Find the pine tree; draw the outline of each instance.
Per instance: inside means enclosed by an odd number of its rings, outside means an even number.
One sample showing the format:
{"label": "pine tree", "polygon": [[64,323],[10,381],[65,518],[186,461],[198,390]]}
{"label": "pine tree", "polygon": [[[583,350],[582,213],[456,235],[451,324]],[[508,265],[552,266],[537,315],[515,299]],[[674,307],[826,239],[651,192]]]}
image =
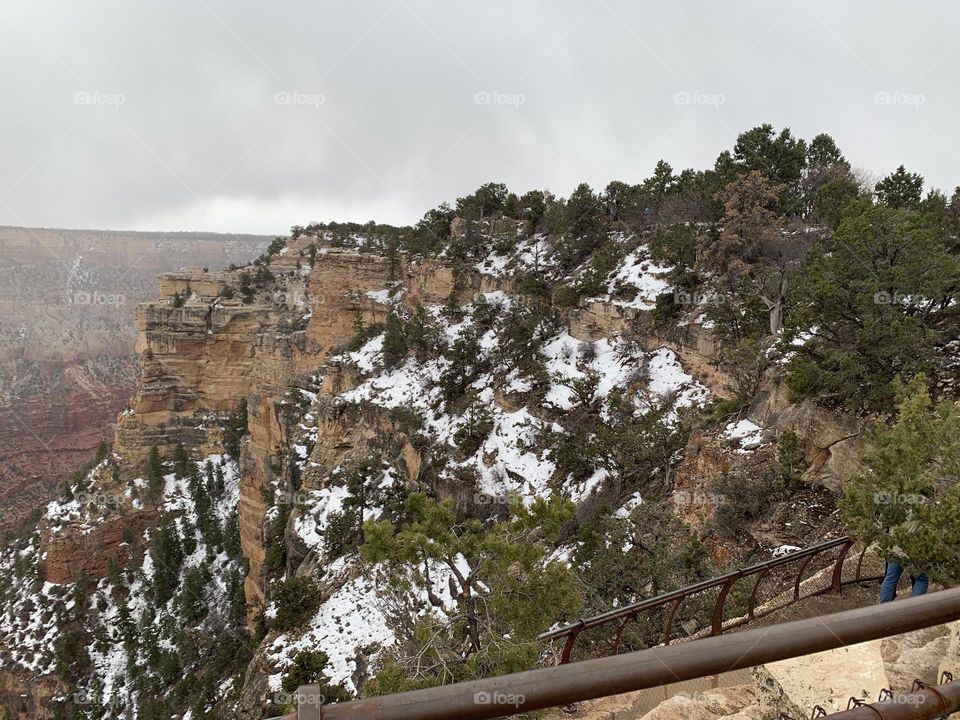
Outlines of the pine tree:
{"label": "pine tree", "polygon": [[893,410],[894,379],[931,371],[937,334],[935,311],[950,299],[959,270],[957,260],[948,252],[939,236],[923,225],[915,213],[876,206],[856,218],[845,220],[831,241],[821,241],[807,254],[801,270],[793,277],[794,286],[790,293],[789,340],[809,331],[810,339],[786,347],[794,354],[788,365],[788,383],[796,393],[815,396],[828,403],[845,403],[851,407],[885,411]]}
{"label": "pine tree", "polygon": [[160,496],[163,490],[164,483],[163,468],[158,449],[156,445],[151,447],[144,471],[144,476],[149,496],[152,500],[156,501]]}
{"label": "pine tree", "polygon": [[186,478],[190,472],[190,459],[188,454],[182,443],[178,443],[175,449],[174,460],[174,471],[177,478],[180,479]]}
{"label": "pine tree", "polygon": [[960,404],[951,400],[934,407],[928,392],[928,379],[921,375],[896,388],[899,400],[897,423],[889,427],[881,427],[875,431],[871,448],[863,456],[865,471],[846,485],[841,507],[851,535],[866,543],[877,541],[881,554],[908,566],[914,573],[927,572],[932,578],[952,585],[960,582],[960,559],[956,550],[960,541],[960,487],[955,483],[960,471]]}
{"label": "pine tree", "polygon": [[391,368],[400,363],[406,354],[408,347],[403,320],[392,309],[386,318],[384,339],[382,348],[384,364],[387,368]]}
{"label": "pine tree", "polygon": [[150,555],[153,566],[153,591],[156,604],[162,607],[174,594],[179,583],[179,575],[184,555],[177,528],[172,516],[168,514],[151,536]]}
{"label": "pine tree", "polygon": [[917,209],[920,205],[924,179],[920,174],[906,172],[904,166],[900,165],[895,172],[887,176],[876,184],[875,192],[880,203],[894,209]]}

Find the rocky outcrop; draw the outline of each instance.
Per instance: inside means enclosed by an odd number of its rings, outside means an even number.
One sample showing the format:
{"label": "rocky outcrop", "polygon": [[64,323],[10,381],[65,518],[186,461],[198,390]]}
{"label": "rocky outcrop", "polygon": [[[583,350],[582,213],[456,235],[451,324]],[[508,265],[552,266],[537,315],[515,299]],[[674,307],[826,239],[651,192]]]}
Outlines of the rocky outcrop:
{"label": "rocky outcrop", "polygon": [[72,583],[83,578],[93,580],[106,576],[109,562],[114,561],[121,568],[130,557],[142,555],[144,547],[144,530],[156,525],[158,514],[152,510],[133,510],[103,518],[94,523],[71,523],[54,529],[45,521],[40,528],[40,538],[42,553],[39,565],[39,577],[45,581],[58,584]]}
{"label": "rocky outcrop", "polygon": [[693,694],[683,693],[674,696],[648,713],[642,716],[642,720],[716,720],[723,718],[730,720],[762,720],[773,715],[769,711],[765,712],[756,701],[755,689],[749,685],[719,688]]}
{"label": "rocky outcrop", "polygon": [[598,300],[585,300],[569,312],[569,331],[572,337],[585,341],[593,341],[619,333],[622,333],[638,325],[645,326],[648,332],[653,326],[651,313],[608,301]]}
{"label": "rocky outcrop", "polygon": [[232,262],[245,263],[260,253],[272,238],[259,236],[200,233],[151,233],[0,227],[0,242],[4,261],[0,274],[0,526],[5,531],[31,511],[57,496],[61,484],[92,458],[99,441],[112,439],[114,420],[136,390],[137,376],[133,314],[138,303],[156,297],[157,274],[189,265],[222,268]]}
{"label": "rocky outcrop", "polygon": [[54,698],[62,697],[72,690],[56,676],[50,675],[39,677],[24,672],[5,669],[0,672],[0,720],[50,720],[58,716],[52,707]]}
{"label": "rocky outcrop", "polygon": [[823,485],[835,492],[842,492],[843,483],[857,473],[860,467],[858,458],[864,447],[863,428],[861,421],[850,414],[824,408],[807,399],[798,403],[791,402],[786,384],[778,373],[772,373],[749,407],[748,416],[762,427],[775,428],[778,432],[793,431],[803,443],[804,456],[809,466],[803,477],[806,482]]}
{"label": "rocky outcrop", "polygon": [[930,685],[938,685],[941,663],[948,654],[951,637],[951,627],[943,625],[924,629],[896,636],[884,638],[880,641],[880,649],[884,668],[890,689],[897,693],[906,693],[910,691],[914,680],[918,679]]}

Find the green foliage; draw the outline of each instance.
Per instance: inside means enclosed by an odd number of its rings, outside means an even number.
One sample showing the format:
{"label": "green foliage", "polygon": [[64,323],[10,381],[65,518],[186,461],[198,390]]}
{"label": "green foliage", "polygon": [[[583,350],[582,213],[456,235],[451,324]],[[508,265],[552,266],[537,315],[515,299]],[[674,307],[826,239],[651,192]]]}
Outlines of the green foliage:
{"label": "green foliage", "polygon": [[333,559],[359,547],[362,540],[362,529],[364,513],[373,507],[381,504],[385,497],[385,490],[380,486],[384,476],[382,461],[378,455],[372,453],[356,459],[340,468],[332,474],[329,483],[347,488],[347,493],[342,502],[340,512],[331,513],[324,534],[324,549],[328,558]]}
{"label": "green foliage", "polygon": [[320,606],[322,598],[319,587],[311,577],[305,576],[298,576],[273,584],[272,589],[272,600],[276,607],[276,616],[272,624],[273,628],[281,632],[286,632],[296,629],[312,617]]}
{"label": "green foliage", "polygon": [[546,458],[556,465],[557,469],[565,475],[570,476],[574,482],[580,482],[586,479],[595,472],[598,464],[597,454],[591,434],[585,427],[579,426],[568,432],[558,431],[551,432],[548,438],[548,449],[546,453]]}
{"label": "green foliage", "polygon": [[247,398],[241,398],[237,409],[229,415],[226,421],[224,431],[224,447],[227,454],[235,460],[239,461],[241,441],[243,436],[247,433],[248,416],[247,413]]}
{"label": "green foliage", "polygon": [[934,407],[928,394],[926,377],[916,376],[905,386],[897,386],[898,414],[896,424],[876,429],[871,447],[862,457],[866,470],[845,486],[845,493],[840,505],[850,533],[863,542],[877,542],[880,552],[918,572],[926,572],[936,580],[950,584],[960,583],[960,558],[956,551],[960,538],[960,487],[956,484],[960,473],[960,404],[951,400]]}
{"label": "green foliage", "polygon": [[486,365],[480,345],[479,336],[475,328],[471,326],[462,331],[445,354],[449,364],[442,372],[440,378],[440,385],[445,400],[451,401],[461,397],[467,387],[480,373]]}
{"label": "green foliage", "polygon": [[143,471],[147,489],[150,498],[156,501],[159,497],[163,490],[164,483],[163,472],[163,466],[159,454],[158,448],[154,444],[151,448]]}
{"label": "green foliage", "polygon": [[[406,522],[399,526],[389,522],[367,522],[364,527],[363,557],[370,562],[389,562],[400,570],[395,581],[402,582],[407,567],[418,573],[421,586],[429,586],[429,567],[438,562],[451,571],[451,591],[458,610],[447,623],[429,613],[419,620],[411,633],[364,693],[380,693],[533,668],[542,648],[535,636],[562,614],[577,612],[579,603],[572,575],[565,563],[544,561],[563,524],[572,518],[572,504],[553,495],[549,500],[538,498],[528,507],[511,499],[509,521],[487,524],[458,515],[450,502],[439,503],[418,492],[407,497]],[[406,671],[407,663],[421,658],[419,673]]]}
{"label": "green foliage", "polygon": [[454,434],[454,440],[461,456],[466,457],[475,453],[486,439],[493,428],[493,417],[488,405],[474,396],[468,404],[461,417],[462,421]]}
{"label": "green foliage", "polygon": [[581,296],[579,290],[576,286],[572,285],[561,284],[556,287],[553,294],[553,303],[558,307],[573,307],[578,304]]}
{"label": "green foliage", "polygon": [[623,249],[615,242],[606,242],[594,253],[588,265],[580,274],[578,278],[578,289],[580,296],[587,297],[605,295],[607,291],[607,278],[623,257]]}
{"label": "green foliage", "polygon": [[186,622],[192,624],[200,622],[207,615],[208,607],[206,596],[206,587],[211,578],[209,571],[205,566],[197,566],[186,571],[182,587],[178,599],[180,614]]}
{"label": "green foliage", "polygon": [[296,692],[301,685],[314,684],[320,684],[319,693],[323,698],[323,704],[327,704],[344,701],[351,699],[351,694],[342,687],[329,684],[329,678],[324,671],[329,662],[329,658],[327,654],[321,651],[312,651],[304,650],[299,652],[293,657],[291,665],[285,670],[280,684],[284,690],[290,693]]}
{"label": "green foliage", "polygon": [[386,318],[384,339],[382,348],[384,365],[388,368],[392,368],[400,363],[406,355],[408,348],[408,343],[405,332],[404,323],[395,311],[391,310]]}
{"label": "green foliage", "polygon": [[824,183],[815,191],[812,201],[813,209],[813,220],[826,224],[831,230],[836,230],[845,219],[859,216],[868,210],[872,204],[872,200],[869,194],[862,192],[859,186],[851,177],[839,177]]}
{"label": "green foliage", "polygon": [[722,175],[731,173],[741,174],[757,171],[761,172],[773,183],[780,186],[781,201],[786,212],[791,213],[800,210],[800,183],[807,161],[807,145],[804,140],[793,137],[788,127],[775,134],[771,124],[764,124],[740,134],[737,139],[732,156],[728,153],[723,153],[717,162],[717,170]]}
{"label": "green foliage", "polygon": [[916,209],[920,206],[923,184],[923,177],[919,174],[906,172],[904,166],[900,165],[895,172],[887,176],[876,184],[875,191],[878,201],[885,206],[896,209]]}
{"label": "green foliage", "polygon": [[585,603],[587,612],[602,612],[613,606],[627,604],[690,584],[709,576],[707,554],[698,538],[671,513],[663,511],[662,506],[642,504],[627,516],[612,515],[607,505],[599,506],[577,529],[577,550],[572,558],[586,595]]}
{"label": "green foliage", "polygon": [[178,443],[175,449],[174,460],[174,473],[178,479],[186,478],[190,472],[191,466],[190,458],[182,443]]}
{"label": "green foliage", "polygon": [[798,437],[793,430],[787,430],[780,436],[777,446],[777,478],[784,491],[788,494],[792,493],[799,484],[804,466],[804,453]]}
{"label": "green foliage", "polygon": [[686,277],[691,272],[696,260],[698,242],[696,226],[685,223],[672,225],[667,228],[658,227],[649,244],[649,249],[652,259],[659,264],[672,266],[668,278],[674,285],[685,284]]}
{"label": "green foliage", "polygon": [[571,270],[601,245],[605,238],[605,229],[601,199],[595,195],[588,184],[582,182],[569,197],[564,207],[560,226],[550,229],[562,236],[555,248],[556,257],[561,270],[567,271]]}
{"label": "green foliage", "polygon": [[505,184],[489,182],[483,185],[473,194],[456,199],[456,214],[462,218],[471,219],[483,219],[503,212],[508,196],[508,191]]}
{"label": "green foliage", "polygon": [[811,337],[788,348],[795,353],[788,366],[790,387],[798,394],[814,396],[822,401],[875,410],[890,410],[893,405],[893,384],[896,376],[909,377],[932,368],[936,311],[949,300],[958,272],[957,259],[949,254],[938,236],[922,225],[913,214],[876,206],[860,216],[843,222],[832,242],[819,242],[808,255],[790,290],[791,308],[788,325],[792,328],[791,339],[810,331]]}
{"label": "green foliage", "polygon": [[377,335],[381,327],[375,324],[367,324],[361,311],[357,311],[354,317],[352,326],[354,335],[349,344],[347,349],[351,351],[356,351],[360,349],[370,340]]}
{"label": "green foliage", "polygon": [[179,576],[184,555],[177,528],[172,516],[168,514],[164,516],[160,526],[151,534],[150,555],[154,570],[152,584],[155,602],[159,606],[165,605],[173,596],[179,584]]}
{"label": "green foliage", "polygon": [[682,424],[675,427],[667,422],[668,405],[638,414],[630,404],[624,403],[615,413],[610,422],[602,423],[598,429],[593,444],[597,456],[615,480],[617,493],[639,486],[643,486],[667,475],[673,456],[686,445],[687,430]]}

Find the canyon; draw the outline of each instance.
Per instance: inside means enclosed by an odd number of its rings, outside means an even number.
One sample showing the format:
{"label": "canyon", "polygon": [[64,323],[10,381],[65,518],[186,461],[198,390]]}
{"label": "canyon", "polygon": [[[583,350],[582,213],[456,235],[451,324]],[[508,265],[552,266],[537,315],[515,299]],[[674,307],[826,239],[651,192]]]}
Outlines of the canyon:
{"label": "canyon", "polygon": [[273,238],[263,236],[186,232],[133,232],[0,227],[0,501],[0,530],[8,530],[58,493],[61,485],[77,469],[92,460],[99,441],[112,439],[114,420],[136,390],[138,367],[134,347],[135,338],[134,311],[139,303],[157,296],[157,273],[191,267],[217,269],[248,262],[263,251]]}

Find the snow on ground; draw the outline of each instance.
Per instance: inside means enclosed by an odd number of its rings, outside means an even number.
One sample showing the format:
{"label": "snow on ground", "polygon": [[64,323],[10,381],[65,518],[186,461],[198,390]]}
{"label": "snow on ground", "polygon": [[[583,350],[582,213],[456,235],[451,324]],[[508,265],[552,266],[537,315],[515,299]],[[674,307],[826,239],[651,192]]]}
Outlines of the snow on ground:
{"label": "snow on ground", "polygon": [[744,418],[736,422],[729,423],[725,428],[723,433],[723,437],[733,442],[737,447],[739,453],[746,453],[759,447],[762,442],[762,429],[757,425],[748,419]]}
{"label": "snow on ground", "polygon": [[675,353],[667,348],[659,348],[650,355],[648,366],[649,378],[648,389],[650,393],[661,398],[675,395],[675,407],[699,407],[704,405],[709,395],[708,389],[685,371]]}
{"label": "snow on ground", "polygon": [[[517,493],[528,503],[536,497],[547,497],[552,494],[547,484],[555,470],[556,465],[526,449],[533,446],[538,421],[523,407],[515,412],[509,413],[496,409],[493,430],[476,454],[474,460],[481,473],[481,492],[495,498],[502,498],[510,493]],[[489,468],[483,460],[483,456],[495,458]]]}
{"label": "snow on ground", "polygon": [[575,395],[573,389],[563,382],[585,378],[587,369],[598,375],[597,394],[604,398],[615,388],[625,388],[645,365],[648,373],[647,392],[650,401],[675,396],[674,407],[703,406],[708,396],[708,389],[685,372],[674,352],[665,347],[648,354],[627,345],[621,340],[604,338],[593,343],[592,352],[588,352],[585,359],[585,348],[592,343],[581,342],[564,331],[543,348],[548,371],[560,381],[552,384],[545,401],[558,409],[567,410],[573,407]]}
{"label": "snow on ground", "polygon": [[627,255],[610,279],[608,285],[608,291],[612,296],[619,286],[629,286],[637,289],[635,297],[630,300],[613,299],[615,305],[645,310],[649,310],[655,307],[657,296],[667,291],[671,286],[663,276],[672,270],[672,266],[660,266],[650,260],[647,247],[643,245]]}
{"label": "snow on ground", "polygon": [[797,546],[785,544],[772,549],[772,554],[774,558],[779,558],[802,549]]}
{"label": "snow on ground", "polygon": [[[367,660],[375,663],[382,650],[394,644],[397,640],[390,626],[388,601],[383,590],[386,586],[386,570],[379,566],[372,567],[367,575],[351,576],[356,567],[348,560],[340,557],[328,570],[328,575],[341,577],[342,583],[321,606],[302,632],[296,638],[286,634],[278,636],[269,647],[268,656],[277,672],[270,675],[268,680],[271,691],[280,691],[283,674],[298,652],[305,650],[320,650],[328,654],[329,660],[325,673],[334,685],[341,684],[351,692],[357,693],[352,677],[357,668],[356,657],[362,651]],[[429,610],[444,616],[453,608],[449,591],[450,570],[442,564],[432,564],[430,574],[433,593],[442,600],[443,608]],[[428,607],[425,590],[414,583],[411,593],[424,607]],[[469,570],[461,558],[460,570]]]}
{"label": "snow on ground", "polygon": [[373,299],[376,303],[384,305],[391,305],[392,300],[389,289],[383,289],[379,290],[370,290],[365,293],[367,297]]}

